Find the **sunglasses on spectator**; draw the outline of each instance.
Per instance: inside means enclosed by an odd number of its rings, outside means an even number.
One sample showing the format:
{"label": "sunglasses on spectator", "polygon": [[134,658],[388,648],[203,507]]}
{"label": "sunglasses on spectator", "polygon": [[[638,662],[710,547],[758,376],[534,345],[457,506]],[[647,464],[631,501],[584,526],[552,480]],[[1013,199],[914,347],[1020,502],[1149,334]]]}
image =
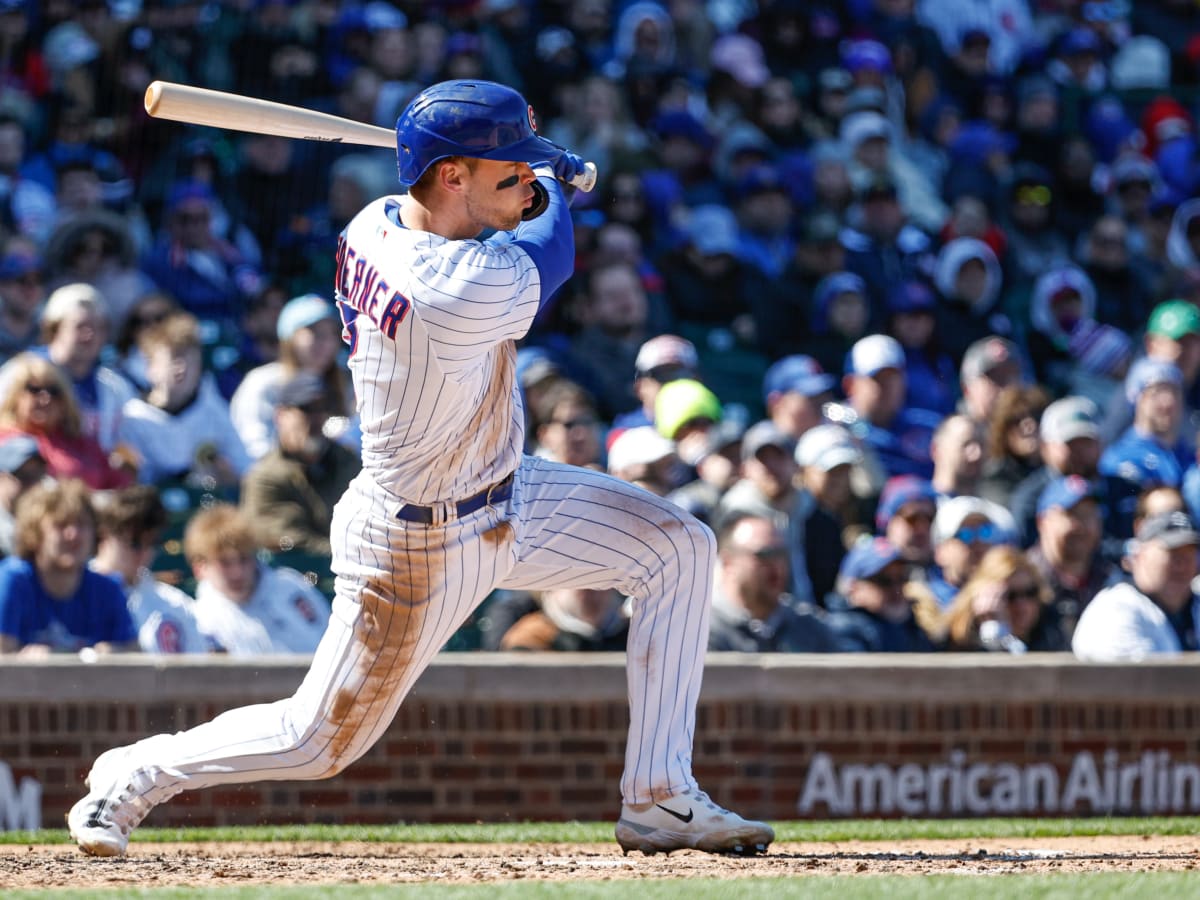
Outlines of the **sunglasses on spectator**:
{"label": "sunglasses on spectator", "polygon": [[880,574],[865,580],[883,589],[896,589],[904,587],[908,580],[907,574],[889,576],[884,574]]}
{"label": "sunglasses on spectator", "polygon": [[644,377],[647,377],[664,384],[671,381],[692,376],[691,371],[684,366],[674,365],[665,365],[652,368],[640,374]]}
{"label": "sunglasses on spectator", "polygon": [[24,387],[25,392],[34,395],[39,395],[43,393],[52,398],[59,398],[62,394],[62,389],[57,385],[53,384],[43,385],[41,384],[27,383]]}
{"label": "sunglasses on spectator", "polygon": [[967,544],[978,542],[989,543],[993,542],[998,534],[998,530],[993,523],[988,522],[974,527],[961,527],[954,533],[953,537]]}
{"label": "sunglasses on spectator", "polygon": [[910,511],[897,513],[897,517],[909,524],[913,524],[919,522],[931,523],[934,517],[932,513],[926,510],[914,510]]}
{"label": "sunglasses on spectator", "polygon": [[1040,599],[1040,590],[1035,586],[1018,589],[1009,589],[1004,593],[1003,598],[1005,602],[1010,604],[1021,600],[1036,601]]}

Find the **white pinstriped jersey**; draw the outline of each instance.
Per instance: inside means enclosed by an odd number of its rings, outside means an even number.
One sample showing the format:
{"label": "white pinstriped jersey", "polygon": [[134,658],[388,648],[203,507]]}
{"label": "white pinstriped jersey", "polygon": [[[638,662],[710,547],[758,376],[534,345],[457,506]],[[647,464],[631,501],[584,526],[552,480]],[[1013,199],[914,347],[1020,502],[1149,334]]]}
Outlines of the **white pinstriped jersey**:
{"label": "white pinstriped jersey", "polygon": [[400,223],[399,209],[405,198],[391,195],[369,204],[348,224],[338,243],[336,297],[344,325],[343,337],[351,347],[349,364],[361,423],[363,467],[379,485],[405,502],[426,505],[470,496],[511,474],[521,459],[524,417],[515,376],[515,340],[526,333],[537,311],[541,292],[540,275],[532,259],[503,232],[485,241],[451,240],[426,232],[409,230]]}

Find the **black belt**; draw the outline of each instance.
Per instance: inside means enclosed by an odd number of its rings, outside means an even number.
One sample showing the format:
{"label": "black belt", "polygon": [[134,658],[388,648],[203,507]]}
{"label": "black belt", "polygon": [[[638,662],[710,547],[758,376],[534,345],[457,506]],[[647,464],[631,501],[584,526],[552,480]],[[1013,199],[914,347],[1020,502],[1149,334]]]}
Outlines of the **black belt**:
{"label": "black belt", "polygon": [[[499,482],[470,497],[459,501],[455,505],[458,519],[464,517],[483,507],[506,501],[510,498],[512,493],[513,475],[511,474]],[[435,512],[432,507],[406,504],[396,514],[397,519],[421,524],[432,525],[435,520]]]}

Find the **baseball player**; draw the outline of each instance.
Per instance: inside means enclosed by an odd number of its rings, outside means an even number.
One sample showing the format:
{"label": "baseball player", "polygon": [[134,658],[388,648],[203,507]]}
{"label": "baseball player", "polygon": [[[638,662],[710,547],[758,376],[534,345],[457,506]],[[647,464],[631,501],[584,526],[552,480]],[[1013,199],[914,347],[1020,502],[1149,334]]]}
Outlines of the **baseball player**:
{"label": "baseball player", "polygon": [[605,474],[524,455],[523,413],[515,371],[515,344],[573,271],[574,247],[566,181],[584,171],[580,158],[536,136],[532,107],[505,85],[479,81],[448,81],[419,92],[397,122],[399,177],[408,194],[374,200],[351,221],[338,240],[336,288],[362,429],[363,468],[334,510],[331,532],[336,583],[333,616],[296,695],[273,704],[232,710],[187,732],[153,737],[102,753],[88,774],[89,793],[67,814],[71,834],[86,853],[123,854],[131,831],[153,807],[183,790],[254,781],[329,778],[350,765],[384,733],[407,692],[444,643],[493,589],[616,589],[633,600],[627,664],[631,718],[616,835],[621,848],[649,853],[686,848],[748,854],[766,851],[773,830],[715,805],[696,785],[690,761],[707,635],[715,541],[707,527],[661,498]]}

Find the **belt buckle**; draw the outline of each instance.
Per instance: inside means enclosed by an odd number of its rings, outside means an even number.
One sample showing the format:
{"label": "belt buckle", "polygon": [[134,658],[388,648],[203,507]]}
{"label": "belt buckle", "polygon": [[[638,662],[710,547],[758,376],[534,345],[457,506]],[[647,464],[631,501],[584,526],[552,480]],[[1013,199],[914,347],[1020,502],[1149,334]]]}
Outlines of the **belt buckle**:
{"label": "belt buckle", "polygon": [[497,492],[501,490],[509,483],[511,476],[510,476],[492,485],[487,489],[485,499],[485,505],[490,508],[493,504],[493,495]]}

